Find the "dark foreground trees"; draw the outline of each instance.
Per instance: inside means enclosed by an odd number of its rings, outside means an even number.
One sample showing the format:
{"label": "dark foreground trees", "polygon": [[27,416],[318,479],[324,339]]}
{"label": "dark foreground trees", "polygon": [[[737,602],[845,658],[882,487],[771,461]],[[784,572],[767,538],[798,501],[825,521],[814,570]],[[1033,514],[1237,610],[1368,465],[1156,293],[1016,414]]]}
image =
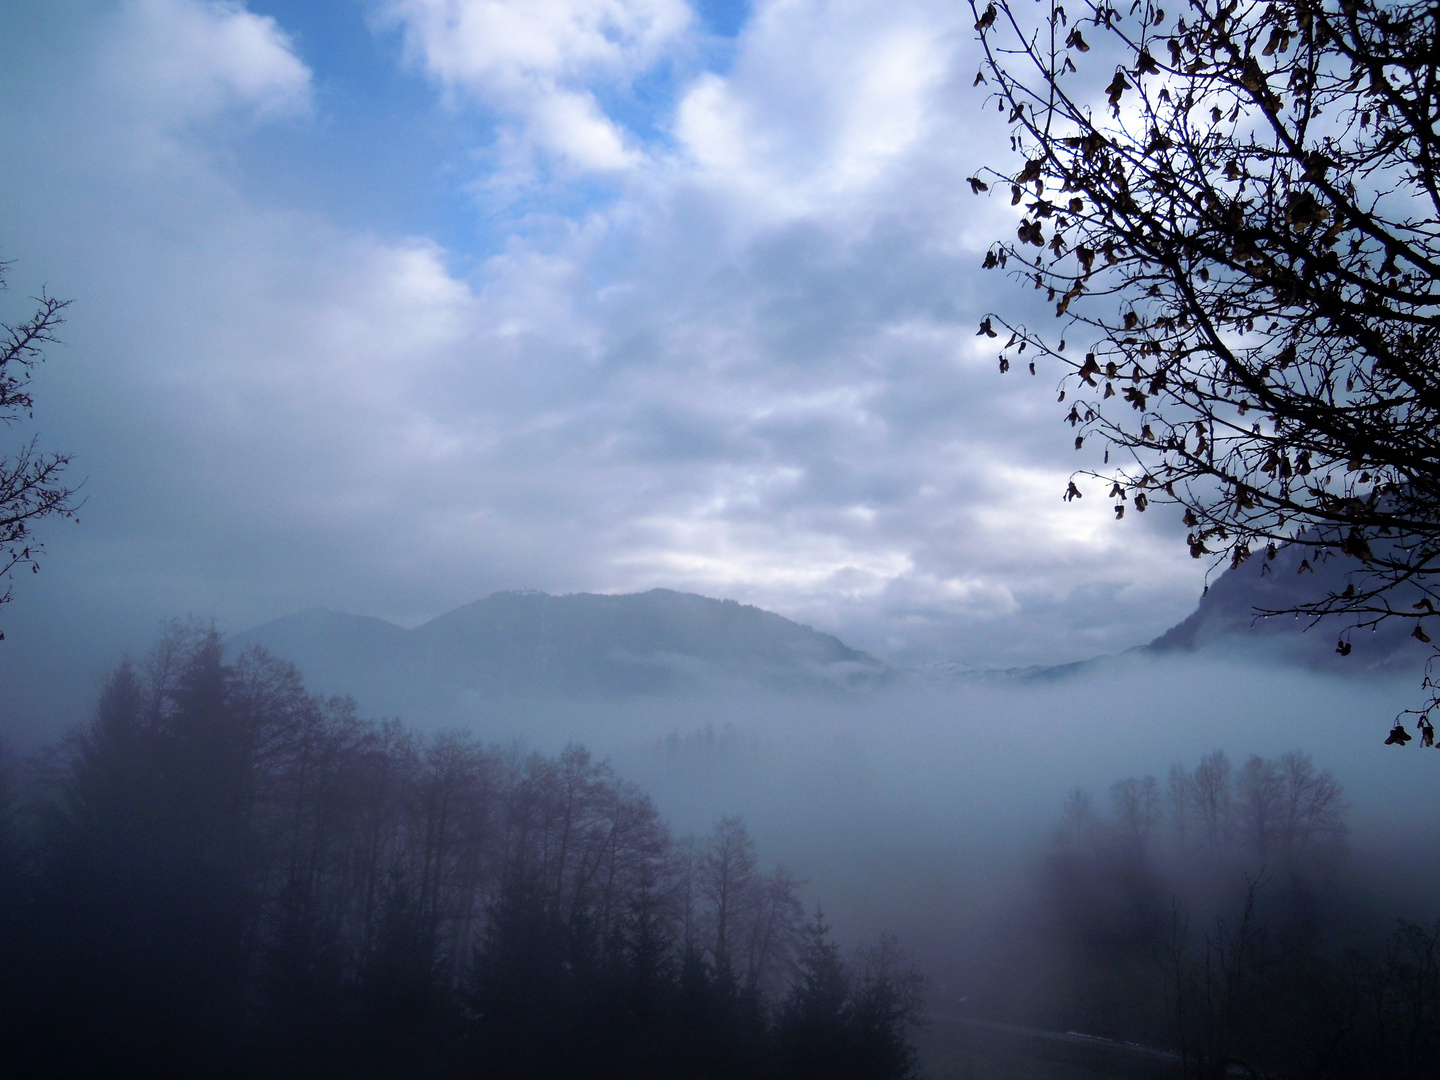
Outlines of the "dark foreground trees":
{"label": "dark foreground trees", "polygon": [[[13,446],[0,446],[0,581],[0,607],[10,600],[14,570],[26,568],[36,571],[41,547],[32,534],[35,524],[48,516],[72,517],[76,508],[74,488],[66,484],[64,474],[70,459],[66,454],[41,452],[36,436]],[[17,324],[0,323],[0,431],[8,432],[32,415],[33,403],[29,386],[33,366],[44,359],[44,348],[55,341],[54,333],[63,320],[64,302],[42,295],[33,314]],[[4,291],[6,264],[0,262],[0,291]]]}
{"label": "dark foreground trees", "polygon": [[[0,783],[0,1040],[6,1076],[677,1077],[800,1076],[827,1051],[813,1039],[838,1033],[849,1050],[843,1077],[900,1078],[914,1071],[906,1034],[919,1006],[913,978],[889,948],[844,962],[821,928],[806,927],[795,879],[780,869],[764,874],[740,820],[725,818],[705,840],[677,845],[647,796],[575,745],[554,758],[483,747],[455,733],[424,740],[396,724],[361,721],[349,702],[308,696],[295,669],[255,650],[228,664],[217,634],[175,630],[140,664],[123,664],[106,683],[94,723],[49,758],[41,790],[22,800]],[[836,991],[819,999],[802,993],[822,967]]]}
{"label": "dark foreground trees", "polygon": [[1065,366],[1060,394],[1079,451],[1088,440],[1105,446],[1104,462],[1081,472],[1102,481],[1118,516],[1160,501],[1182,506],[1192,555],[1240,562],[1288,543],[1310,548],[1301,570],[1332,556],[1348,560],[1345,586],[1299,606],[1307,615],[1343,614],[1354,628],[1389,619],[1414,620],[1414,635],[1429,642],[1440,577],[1440,136],[1440,10],[1416,0],[1192,0],[1167,6],[1158,0],[983,4],[972,2],[986,58],[981,74],[1012,126],[1015,164],[972,179],[977,192],[993,185],[1016,207],[1016,240],[995,246],[984,261],[1030,282],[1061,325],[1048,336],[1027,330],[1018,297],[1010,314],[987,316],[980,333],[1001,338],[1000,368],[1047,358]]}

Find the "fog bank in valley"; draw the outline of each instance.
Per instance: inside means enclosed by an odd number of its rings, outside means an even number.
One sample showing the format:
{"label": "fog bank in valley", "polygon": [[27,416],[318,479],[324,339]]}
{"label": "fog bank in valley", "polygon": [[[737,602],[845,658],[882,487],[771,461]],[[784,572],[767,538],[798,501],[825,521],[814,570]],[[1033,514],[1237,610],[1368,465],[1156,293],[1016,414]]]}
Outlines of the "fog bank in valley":
{"label": "fog bank in valley", "polygon": [[[303,866],[306,844],[317,853],[302,888],[236,862],[238,891],[220,881],[195,930],[254,928],[263,970],[310,972],[290,951],[291,914],[334,951],[326,984],[340,1043],[383,982],[387,934],[433,922],[446,966],[414,968],[438,996],[426,1024],[467,1007],[470,979],[494,977],[494,1001],[507,1001],[545,948],[582,940],[634,976],[614,948],[646,950],[649,903],[666,912],[661,978],[732,994],[723,892],[691,892],[685,881],[711,881],[724,851],[745,853],[749,925],[766,926],[761,898],[783,916],[787,944],[761,967],[773,1012],[753,1013],[754,1036],[783,1058],[794,997],[827,962],[801,921],[822,906],[836,942],[886,1001],[909,1001],[911,982],[883,982],[902,968],[872,950],[890,934],[924,978],[922,1058],[933,1077],[1025,1075],[1034,1055],[1018,1043],[976,1041],[987,1022],[1193,1049],[1208,1060],[1233,1043],[1290,1068],[1316,1045],[1315,1021],[1346,1001],[1355,1029],[1384,1033],[1350,1052],[1434,1056],[1405,1048],[1403,999],[1428,969],[1399,962],[1440,950],[1440,859],[1428,837],[1440,803],[1430,751],[1382,745],[1392,716],[1413,701],[1415,682],[1403,673],[1342,676],[1211,653],[1132,653],[1059,670],[959,675],[899,670],[844,653],[838,663],[868,673],[862,682],[799,680],[771,663],[765,684],[695,661],[670,693],[598,693],[614,676],[662,670],[633,650],[595,668],[589,695],[444,693],[396,719],[376,702],[401,692],[373,680],[349,703],[258,647],[226,649],[213,631],[176,624],[153,650],[115,672],[84,735],[10,773],[20,797],[16,829],[34,831],[40,885],[59,874],[77,899],[96,888],[126,891],[130,870],[106,877],[114,840],[151,859],[149,826],[133,824],[127,800],[174,831],[175,858],[230,833],[191,832],[188,799],[255,846],[256,866]],[[613,831],[644,821],[648,845],[631,899],[615,907],[588,886],[591,855],[568,860],[569,776],[585,795],[584,843],[602,858]],[[74,910],[49,910],[42,887],[18,911],[63,944],[88,925]],[[837,649],[776,624],[807,664]],[[574,965],[554,967],[554,991],[603,1032],[609,1023],[564,996]],[[94,931],[98,940],[128,941],[146,920],[138,914]],[[1374,1016],[1355,1005],[1360,984],[1385,987]],[[638,1022],[636,1039],[665,1041],[679,1014],[654,1027]],[[467,816],[435,832],[451,796],[464,797]],[[229,761],[238,803],[207,777]],[[525,1013],[558,1025],[569,1013],[550,1003]],[[711,920],[714,940],[691,935],[691,910]],[[482,1010],[475,1021],[496,1040],[507,1027]],[[400,956],[428,955],[404,931]],[[1245,978],[1216,984],[1240,957]],[[65,854],[83,840],[95,866]],[[547,930],[532,940],[529,919],[545,914]],[[541,891],[523,875],[533,854]],[[162,857],[152,888],[169,889]],[[247,915],[221,919],[238,896]],[[1203,1013],[1213,1003],[1241,1026]],[[371,830],[394,850],[365,846]],[[567,885],[551,896],[546,870]],[[94,972],[75,967],[80,990]]]}
{"label": "fog bank in valley", "polygon": [[582,742],[648,791],[675,830],[702,832],[719,815],[742,814],[765,854],[788,864],[825,903],[841,935],[888,928],[925,947],[916,952],[934,960],[981,923],[979,912],[1004,894],[1053,831],[1069,793],[1085,788],[1103,807],[1116,780],[1154,776],[1163,790],[1172,763],[1192,768],[1209,752],[1223,749],[1238,768],[1253,754],[1269,759],[1299,749],[1338,777],[1349,805],[1350,845],[1356,852],[1402,852],[1418,886],[1415,918],[1440,908],[1440,862],[1422,842],[1440,810],[1439,760],[1413,746],[1404,752],[1381,744],[1391,718],[1415,696],[1413,681],[1403,676],[1356,680],[1288,668],[1190,656],[1154,659],[1132,653],[1064,676],[1021,679],[996,675],[942,680],[907,674],[892,684],[839,698],[732,692],[601,705],[516,703],[507,715],[483,715],[466,726],[484,741],[513,741],[552,753],[572,741]]}

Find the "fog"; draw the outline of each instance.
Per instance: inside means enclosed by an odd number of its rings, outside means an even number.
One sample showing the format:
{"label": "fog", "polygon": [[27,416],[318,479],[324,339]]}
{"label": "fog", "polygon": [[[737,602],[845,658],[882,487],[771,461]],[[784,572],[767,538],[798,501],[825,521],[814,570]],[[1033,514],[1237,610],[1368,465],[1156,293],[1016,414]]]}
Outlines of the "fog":
{"label": "fog", "polygon": [[[1157,777],[1162,788],[1172,763],[1191,769],[1208,753],[1223,749],[1234,763],[1301,750],[1340,779],[1349,807],[1343,893],[1364,906],[1367,930],[1380,934],[1399,916],[1427,924],[1440,915],[1440,851],[1430,839],[1440,802],[1432,755],[1382,745],[1391,717],[1412,703],[1417,688],[1409,677],[1358,680],[1222,657],[1152,658],[1132,653],[1055,677],[978,676],[943,680],[914,676],[841,702],[740,694],[674,702],[526,710],[509,721],[492,717],[477,724],[489,738],[517,738],[552,752],[571,740],[583,741],[650,792],[676,832],[701,834],[720,815],[743,814],[765,858],[781,861],[805,881],[808,900],[823,903],[841,940],[859,944],[879,930],[894,932],[927,979],[931,1012],[941,1018],[1045,980],[1029,966],[1054,961],[1043,945],[1031,952],[1036,874],[1072,790],[1088,790],[1102,809],[1113,783],[1127,777]],[[967,1033],[961,1065],[929,1045],[926,1060],[938,1076],[950,1068],[975,1068],[973,1033]],[[927,1037],[938,1041],[948,1031],[942,1024]],[[1161,902],[1187,904],[1187,898],[1166,895]],[[996,1051],[1006,1063],[1013,1046]]]}
{"label": "fog", "polygon": [[[1051,674],[974,673],[955,677],[906,672],[879,688],[831,696],[766,693],[732,684],[704,693],[613,702],[520,700],[397,717],[419,732],[465,731],[481,742],[555,754],[571,743],[581,743],[651,795],[675,834],[703,834],[719,816],[742,815],[764,855],[789,865],[832,915],[839,934],[859,939],[878,927],[893,930],[932,960],[976,922],[978,909],[1003,897],[1053,831],[1068,793],[1086,789],[1102,804],[1112,784],[1125,777],[1164,777],[1173,763],[1192,766],[1217,748],[1237,762],[1301,749],[1341,781],[1347,799],[1353,852],[1404,853],[1409,875],[1422,886],[1416,918],[1440,911],[1440,851],[1424,842],[1440,807],[1435,761],[1428,754],[1381,745],[1392,716],[1415,702],[1416,681],[1404,674],[1358,680],[1218,655],[1152,656],[1138,652]],[[12,747],[28,751],[58,740],[64,732],[40,730],[13,714],[2,732]],[[361,715],[381,716],[361,700]]]}
{"label": "fog", "polygon": [[[151,1008],[177,1008],[195,977],[209,989],[183,1012],[194,1031],[165,1043],[176,1062],[209,1060],[203,1033],[220,1014],[253,1068],[290,1076],[310,1054],[346,1053],[369,1069],[416,1068],[421,1046],[446,1046],[442,1073],[479,1051],[528,1071],[555,1031],[576,1032],[570,1057],[546,1058],[551,1076],[570,1076],[626,1000],[626,1030],[669,1062],[787,1076],[797,1052],[819,1073],[838,1036],[801,1019],[826,999],[850,1025],[855,1051],[881,1055],[867,1076],[908,1076],[906,1034],[928,1076],[1029,1076],[1044,1057],[1058,1077],[1138,1075],[1135,1064],[1260,1054],[1283,1074],[1314,1051],[1316,1023],[1340,1007],[1376,1062],[1429,1059],[1403,1038],[1404,1016],[1427,1017],[1440,911],[1440,853],[1428,837],[1440,805],[1432,754],[1382,745],[1391,718],[1415,698],[1412,677],[1343,678],[1214,654],[1129,654],[1047,672],[896,672],[861,689],[778,693],[716,681],[701,691],[598,701],[454,696],[445,707],[388,720],[365,703],[308,695],[294,668],[257,648],[229,653],[213,630],[175,624],[153,649],[106,680],[93,719],[13,769],[0,803],[0,894],[19,896],[16,964],[54,971],[35,1001],[12,1003],[38,1025],[34,1052],[48,1054],[45,1031],[118,976],[74,943],[117,950],[119,972],[140,964],[150,979],[118,1036],[143,1061]],[[643,1019],[645,955],[664,955],[653,977],[706,990],[678,1014]],[[248,1027],[301,991],[332,1012]],[[668,1034],[710,1024],[720,1057]],[[742,914],[726,914],[727,867],[738,867]],[[412,1014],[396,1003],[403,986],[433,1003]],[[252,958],[188,969],[187,954]],[[618,900],[591,877],[607,859]],[[1120,1063],[1082,1062],[1098,1045]],[[641,998],[614,997],[612,976]],[[536,992],[537,970],[560,982]],[[258,993],[262,1014],[237,1002]]]}
{"label": "fog", "polygon": [[515,704],[511,716],[488,715],[469,725],[485,741],[518,741],[548,753],[580,741],[650,793],[675,831],[702,833],[719,815],[742,814],[764,853],[789,865],[834,916],[838,931],[860,936],[878,926],[892,929],[933,957],[936,944],[974,924],[977,906],[1000,897],[1054,828],[1066,796],[1076,788],[1091,790],[1102,804],[1112,783],[1125,777],[1165,776],[1173,762],[1192,767],[1209,751],[1224,750],[1236,762],[1302,749],[1341,781],[1349,802],[1353,849],[1406,852],[1406,862],[1430,890],[1418,918],[1440,909],[1440,853],[1424,842],[1440,808],[1440,789],[1431,755],[1382,745],[1392,717],[1415,700],[1416,686],[1410,677],[1358,680],[1215,657],[1151,658],[1135,654],[1103,660],[1073,674],[1025,679],[998,674],[941,680],[915,674],[873,691],[837,700],[736,693],[619,704]]}

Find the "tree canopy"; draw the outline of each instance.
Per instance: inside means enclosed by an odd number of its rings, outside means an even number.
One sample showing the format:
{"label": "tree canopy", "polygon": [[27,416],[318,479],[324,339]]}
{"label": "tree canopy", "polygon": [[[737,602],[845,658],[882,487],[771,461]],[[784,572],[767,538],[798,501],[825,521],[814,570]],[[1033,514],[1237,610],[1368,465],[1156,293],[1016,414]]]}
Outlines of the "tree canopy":
{"label": "tree canopy", "polygon": [[[1336,651],[1348,655],[1352,631],[1392,619],[1410,620],[1421,642],[1440,601],[1440,177],[1439,9],[1410,0],[1189,0],[1168,14],[1159,0],[1030,4],[972,2],[985,60],[976,78],[1011,124],[1015,166],[983,170],[969,181],[974,192],[1007,193],[1017,218],[1015,239],[992,246],[983,263],[1029,281],[1060,324],[1051,334],[1031,329],[1035,310],[1018,297],[1011,312],[986,315],[979,334],[1002,340],[998,366],[1060,362],[1059,397],[1079,451],[1090,441],[1104,447],[1103,460],[1072,476],[1065,498],[1080,498],[1090,477],[1113,499],[1116,518],[1164,501],[1182,507],[1190,554],[1235,566],[1288,544],[1306,547],[1300,573],[1331,557],[1346,559],[1345,584],[1295,608],[1305,616],[1347,616]],[[1429,707],[1438,696],[1427,670]]]}

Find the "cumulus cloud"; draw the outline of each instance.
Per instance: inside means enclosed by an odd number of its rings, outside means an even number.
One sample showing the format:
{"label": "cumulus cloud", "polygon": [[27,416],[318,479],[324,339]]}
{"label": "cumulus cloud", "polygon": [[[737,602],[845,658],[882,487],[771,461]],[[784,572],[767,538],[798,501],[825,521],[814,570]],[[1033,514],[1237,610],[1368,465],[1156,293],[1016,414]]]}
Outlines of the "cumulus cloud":
{"label": "cumulus cloud", "polygon": [[690,22],[690,9],[680,0],[440,0],[394,0],[384,8],[386,17],[403,23],[409,44],[420,54],[428,70],[446,82],[480,89],[519,90],[539,84],[601,76],[625,78],[645,69]]}
{"label": "cumulus cloud", "polygon": [[636,165],[641,158],[625,128],[606,115],[596,100],[595,87],[623,84],[645,72],[684,36],[693,18],[685,0],[391,0],[378,8],[381,24],[400,27],[409,56],[452,93],[494,109],[516,126],[518,142],[553,154],[579,170],[617,170]]}
{"label": "cumulus cloud", "polygon": [[[661,584],[735,595],[834,627],[885,651],[980,650],[994,659],[1071,656],[1132,645],[1184,613],[1198,587],[1197,570],[1151,516],[1118,526],[1100,498],[1069,505],[1060,500],[1072,465],[1043,387],[997,376],[993,354],[973,327],[1004,283],[977,274],[982,247],[1007,227],[1008,210],[973,201],[963,184],[982,136],[1003,146],[1003,135],[977,119],[959,17],[946,6],[817,2],[762,5],[729,72],[702,74],[677,100],[678,156],[636,179],[628,195],[552,251],[550,270],[540,277],[506,256],[487,265],[482,312],[497,302],[512,320],[526,302],[542,305],[528,338],[507,346],[574,372],[575,405],[565,410],[551,388],[550,432],[580,458],[591,526],[606,539],[588,571],[590,587],[621,589]],[[482,346],[492,363],[504,351]]]}
{"label": "cumulus cloud", "polygon": [[947,75],[949,18],[913,8],[812,0],[760,6],[733,70],[725,76],[707,72],[696,80],[678,104],[675,126],[677,138],[702,177],[770,208],[793,214],[812,213],[874,184],[927,134],[934,94]]}
{"label": "cumulus cloud", "polygon": [[255,14],[229,0],[131,0],[120,8],[104,59],[108,84],[133,97],[138,111],[153,121],[190,122],[209,119],[219,112],[238,108],[265,120],[307,114],[311,108],[311,73],[273,18]]}

